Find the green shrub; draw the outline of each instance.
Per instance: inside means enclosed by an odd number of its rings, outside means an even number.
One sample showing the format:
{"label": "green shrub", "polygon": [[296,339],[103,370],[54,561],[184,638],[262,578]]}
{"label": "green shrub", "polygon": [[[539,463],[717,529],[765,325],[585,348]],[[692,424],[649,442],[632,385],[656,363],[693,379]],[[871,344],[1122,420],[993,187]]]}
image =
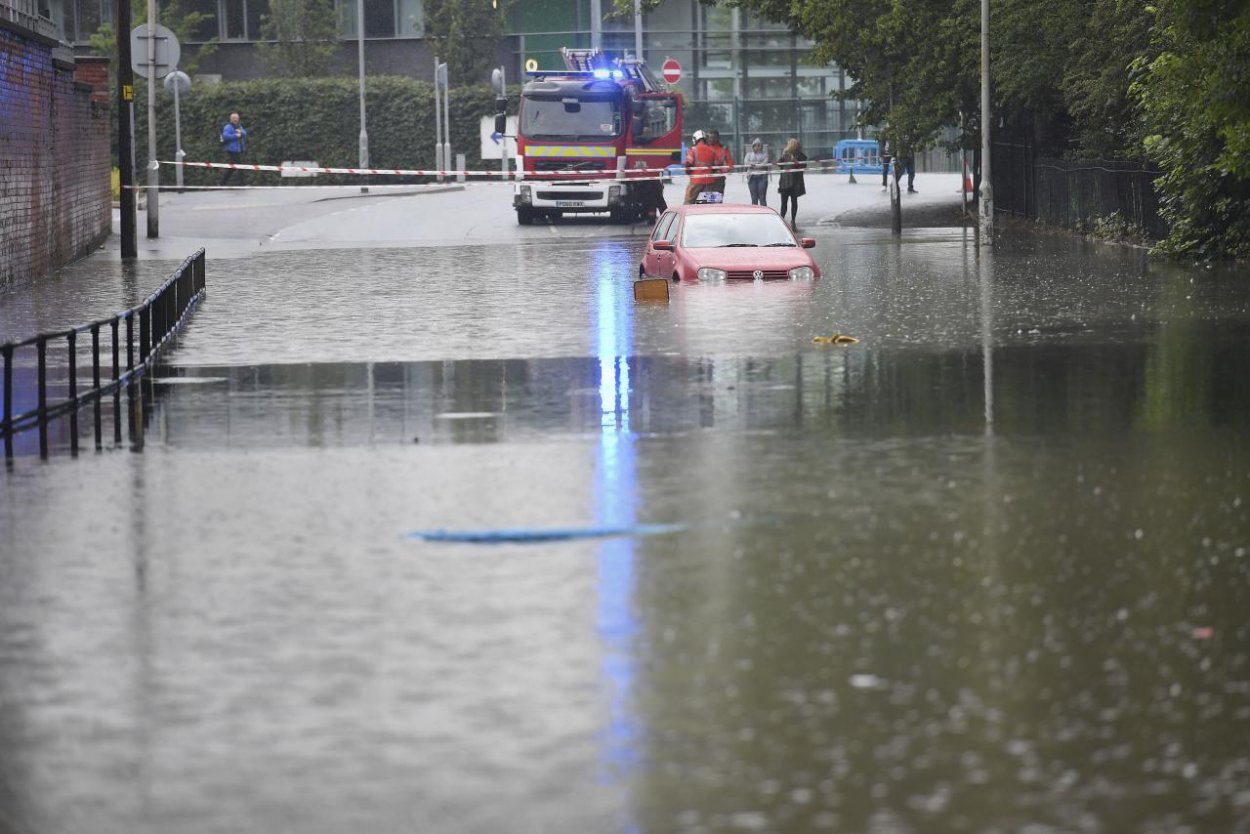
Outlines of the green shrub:
{"label": "green shrub", "polygon": [[[359,167],[359,90],[356,78],[292,79],[276,78],[198,86],[181,99],[181,129],[186,162],[228,161],[219,143],[220,130],[232,112],[238,112],[249,135],[244,162],[276,166],[285,160],[313,160],[326,167]],[[370,167],[392,169],[433,169],[434,163],[435,124],[433,84],[394,76],[376,76],[366,79],[366,112]],[[494,95],[486,85],[452,88],[450,106],[452,154],[464,153],[468,169],[499,168],[494,159],[484,165],[480,157],[480,118],[494,115]],[[162,89],[157,99],[158,157],[162,162],[175,160],[173,98]],[[247,180],[253,184],[324,184],[360,182],[352,175],[322,175],[314,179],[282,180],[276,172],[253,172]],[[190,167],[183,170],[186,185],[216,184],[222,177],[221,171]],[[146,155],[146,106],[136,107],[136,153],[141,169]],[[136,82],[136,102],[147,102],[142,80]],[[383,182],[413,181],[386,176]],[[172,181],[172,174],[162,174],[162,182]]]}

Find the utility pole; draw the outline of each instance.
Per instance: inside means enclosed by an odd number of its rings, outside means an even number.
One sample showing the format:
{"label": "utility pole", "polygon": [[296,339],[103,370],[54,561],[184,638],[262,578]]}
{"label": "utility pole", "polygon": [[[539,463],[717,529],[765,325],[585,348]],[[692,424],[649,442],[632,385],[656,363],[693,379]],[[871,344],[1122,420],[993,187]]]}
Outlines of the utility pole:
{"label": "utility pole", "polygon": [[[364,170],[369,167],[368,137],[366,125],[365,82],[365,49],[364,45],[365,31],[364,0],[357,0],[358,54],[359,98],[360,121],[359,144],[359,167]],[[368,185],[362,185],[361,190],[362,194],[368,193]],[[367,175],[364,182],[368,182]]]}
{"label": "utility pole", "polygon": [[992,246],[993,226],[993,203],[991,179],[991,120],[989,65],[990,58],[989,17],[989,0],[981,0],[981,121],[982,143],[981,164],[979,244],[983,246]]}
{"label": "utility pole", "polygon": [[130,0],[116,0],[117,42],[118,163],[119,171],[121,219],[121,258],[133,258],[137,257],[136,222],[136,203],[134,189],[133,145],[134,141],[132,113],[134,93],[134,80],[129,32],[131,28]]}
{"label": "utility pole", "polygon": [[640,60],[643,60],[643,30],[642,19],[641,0],[634,0],[634,17],[635,39],[635,57]]}
{"label": "utility pole", "polygon": [[[148,0],[147,77],[148,103],[148,151],[147,190],[147,238],[159,238],[159,173],[157,165],[156,136],[156,0]],[[119,30],[118,39],[129,37],[129,30]]]}
{"label": "utility pole", "polygon": [[[434,89],[435,101],[434,108],[436,120],[435,151],[435,169],[441,172],[450,166],[445,165],[443,157],[442,124],[442,107],[439,76],[441,63],[438,56],[434,57]],[[439,182],[443,182],[443,177],[440,172],[437,177]]]}

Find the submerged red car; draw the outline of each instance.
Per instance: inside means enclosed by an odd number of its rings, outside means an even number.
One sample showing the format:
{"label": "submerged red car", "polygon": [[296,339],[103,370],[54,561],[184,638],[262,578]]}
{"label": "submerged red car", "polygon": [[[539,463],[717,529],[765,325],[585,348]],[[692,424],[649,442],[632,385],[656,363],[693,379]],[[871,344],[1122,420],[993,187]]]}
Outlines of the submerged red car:
{"label": "submerged red car", "polygon": [[770,280],[811,281],[820,277],[819,268],[807,251],[816,244],[812,238],[797,238],[775,210],[762,206],[723,204],[691,204],[670,208],[660,217],[650,237],[639,270],[640,277],[660,277],[689,282],[708,282]]}

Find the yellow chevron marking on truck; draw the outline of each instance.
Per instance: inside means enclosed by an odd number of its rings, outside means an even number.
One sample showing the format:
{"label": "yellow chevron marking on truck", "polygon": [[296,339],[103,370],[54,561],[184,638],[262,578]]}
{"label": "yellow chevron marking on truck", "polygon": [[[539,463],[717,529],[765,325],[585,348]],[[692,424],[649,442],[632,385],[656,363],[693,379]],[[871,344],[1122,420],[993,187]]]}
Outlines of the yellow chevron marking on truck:
{"label": "yellow chevron marking on truck", "polygon": [[560,158],[573,157],[612,158],[615,154],[615,149],[610,146],[582,146],[560,145],[553,146],[531,145],[526,148],[526,155],[532,157],[556,157]]}

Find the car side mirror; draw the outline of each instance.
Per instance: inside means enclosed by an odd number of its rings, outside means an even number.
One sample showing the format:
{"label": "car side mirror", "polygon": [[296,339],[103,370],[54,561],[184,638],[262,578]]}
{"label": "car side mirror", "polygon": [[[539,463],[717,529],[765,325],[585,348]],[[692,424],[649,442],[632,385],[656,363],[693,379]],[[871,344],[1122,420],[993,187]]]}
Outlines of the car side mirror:
{"label": "car side mirror", "polygon": [[672,251],[674,247],[672,242],[667,240],[657,240],[652,242],[652,249],[659,251]]}
{"label": "car side mirror", "polygon": [[815,239],[811,238],[802,238],[800,241],[802,247],[806,249],[814,248],[816,244]]}

